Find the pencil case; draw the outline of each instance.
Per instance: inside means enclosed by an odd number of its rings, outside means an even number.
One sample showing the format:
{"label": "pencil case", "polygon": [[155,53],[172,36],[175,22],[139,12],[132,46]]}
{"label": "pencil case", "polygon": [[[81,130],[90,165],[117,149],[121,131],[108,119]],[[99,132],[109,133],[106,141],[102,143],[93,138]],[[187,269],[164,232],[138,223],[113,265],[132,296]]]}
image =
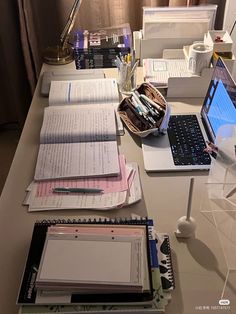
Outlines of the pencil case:
{"label": "pencil case", "polygon": [[[149,83],[142,83],[138,88],[133,91],[132,95],[124,98],[120,103],[118,107],[118,113],[121,119],[126,126],[130,131],[132,133],[141,137],[145,137],[150,134],[157,135],[161,134],[165,134],[167,129],[170,115],[170,107],[163,96],[154,86]],[[147,104],[147,99],[140,98],[145,111],[140,110],[137,105],[135,99],[139,95],[143,95],[140,97],[146,96],[152,102]],[[135,91],[138,92],[135,98]]]}

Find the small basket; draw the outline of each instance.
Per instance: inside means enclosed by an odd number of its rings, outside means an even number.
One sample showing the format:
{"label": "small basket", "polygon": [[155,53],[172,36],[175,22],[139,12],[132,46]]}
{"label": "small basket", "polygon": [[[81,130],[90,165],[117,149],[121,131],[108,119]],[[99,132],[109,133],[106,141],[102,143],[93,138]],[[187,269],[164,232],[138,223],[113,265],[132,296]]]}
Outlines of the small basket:
{"label": "small basket", "polygon": [[[155,111],[160,113],[160,117],[152,124],[147,119],[147,118],[140,114],[135,107],[132,102],[132,95],[123,99],[120,103],[118,107],[118,112],[123,122],[126,126],[132,133],[137,135],[141,137],[145,137],[151,133],[154,135],[165,134],[167,129],[170,115],[170,107],[162,95],[154,86],[149,83],[143,83],[136,89],[138,93],[146,96],[156,104],[149,104]],[[151,113],[148,117],[152,118]]]}

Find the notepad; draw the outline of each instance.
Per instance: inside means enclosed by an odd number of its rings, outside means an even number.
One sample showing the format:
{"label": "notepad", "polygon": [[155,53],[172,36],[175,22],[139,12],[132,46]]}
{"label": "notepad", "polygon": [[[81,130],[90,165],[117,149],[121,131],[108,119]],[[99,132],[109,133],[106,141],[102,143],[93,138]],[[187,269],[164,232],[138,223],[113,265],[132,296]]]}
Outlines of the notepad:
{"label": "notepad", "polygon": [[[87,237],[80,236],[79,239],[69,236],[64,240],[52,235],[47,241],[47,245],[44,253],[43,262],[40,272],[38,283],[45,281],[50,282],[61,283],[65,282],[73,284],[74,282],[79,283],[94,283],[121,284],[125,285],[130,283],[131,262],[131,256],[132,244],[128,241],[117,241],[110,236],[109,238],[103,237],[103,239],[97,240],[92,237],[85,236]],[[139,284],[139,275],[137,272],[135,275],[133,284]]]}
{"label": "notepad", "polygon": [[[114,234],[106,232],[103,226],[90,230],[81,232],[72,226],[62,232],[58,230],[49,230],[47,235],[37,277],[35,286],[39,289],[54,291],[60,290],[64,291],[68,290],[80,293],[93,292],[93,293],[118,292],[141,292],[149,288],[148,279],[147,260],[145,256],[147,252],[145,238],[143,232],[138,234],[136,229],[131,229],[129,234],[123,230],[124,235],[121,228],[118,233],[113,230]],[[71,227],[72,231],[68,231]]]}

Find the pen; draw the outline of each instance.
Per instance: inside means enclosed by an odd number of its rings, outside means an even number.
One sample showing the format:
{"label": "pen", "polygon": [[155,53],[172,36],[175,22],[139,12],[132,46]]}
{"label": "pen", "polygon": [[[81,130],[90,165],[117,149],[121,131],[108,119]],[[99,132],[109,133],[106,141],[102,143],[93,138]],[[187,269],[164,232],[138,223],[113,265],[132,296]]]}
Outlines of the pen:
{"label": "pen", "polygon": [[141,95],[139,96],[148,102],[152,105],[155,107],[153,108],[157,107],[160,111],[163,111],[162,107],[149,98],[145,95],[143,94],[139,94]]}
{"label": "pen", "polygon": [[147,108],[143,105],[141,101],[135,92],[130,93],[132,94],[133,98],[133,100],[134,98],[136,102],[144,113],[147,114],[148,112]]}
{"label": "pen", "polygon": [[103,190],[98,188],[78,188],[62,187],[57,187],[53,189],[53,192],[56,193],[99,193],[103,192]]}
{"label": "pen", "polygon": [[234,187],[226,194],[225,198],[228,198],[232,196],[236,191],[236,186]]}
{"label": "pen", "polygon": [[137,90],[134,91],[137,96],[145,107],[147,108],[148,112],[150,112],[152,116],[157,118],[159,121],[160,115],[159,113],[158,110],[155,110],[157,109],[153,107],[148,101],[141,97],[141,96]]}
{"label": "pen", "polygon": [[144,112],[142,111],[142,107],[141,109],[139,105],[136,101],[135,98],[132,97],[132,105],[136,108],[137,112],[141,115],[143,115]]}

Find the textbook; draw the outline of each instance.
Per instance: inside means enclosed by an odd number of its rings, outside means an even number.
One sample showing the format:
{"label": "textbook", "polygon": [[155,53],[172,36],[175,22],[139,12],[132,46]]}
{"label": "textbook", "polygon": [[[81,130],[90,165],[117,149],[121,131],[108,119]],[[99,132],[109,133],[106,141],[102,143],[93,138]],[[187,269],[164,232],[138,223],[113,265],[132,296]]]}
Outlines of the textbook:
{"label": "textbook", "polygon": [[75,40],[73,46],[75,61],[76,69],[103,68],[107,68],[116,67],[115,62],[117,55],[126,55],[131,52],[132,42],[132,34],[129,23],[104,28],[97,30],[77,30],[75,34]]}
{"label": "textbook", "polygon": [[67,107],[49,107],[45,109],[43,123],[40,134],[40,143],[34,178],[36,180],[41,180],[65,178],[117,175],[120,173],[118,149],[116,138],[116,124],[114,107],[106,105],[102,106],[98,105],[89,107],[85,106]]}
{"label": "textbook", "polygon": [[117,109],[119,104],[119,95],[117,83],[116,79],[112,78],[107,78],[99,79],[93,78],[95,79],[74,80],[52,81],[49,93],[49,106],[76,105],[87,105],[88,111],[91,104],[103,105],[105,104],[113,107],[116,113],[116,119],[118,134],[123,136],[124,132],[123,125],[117,113]]}

